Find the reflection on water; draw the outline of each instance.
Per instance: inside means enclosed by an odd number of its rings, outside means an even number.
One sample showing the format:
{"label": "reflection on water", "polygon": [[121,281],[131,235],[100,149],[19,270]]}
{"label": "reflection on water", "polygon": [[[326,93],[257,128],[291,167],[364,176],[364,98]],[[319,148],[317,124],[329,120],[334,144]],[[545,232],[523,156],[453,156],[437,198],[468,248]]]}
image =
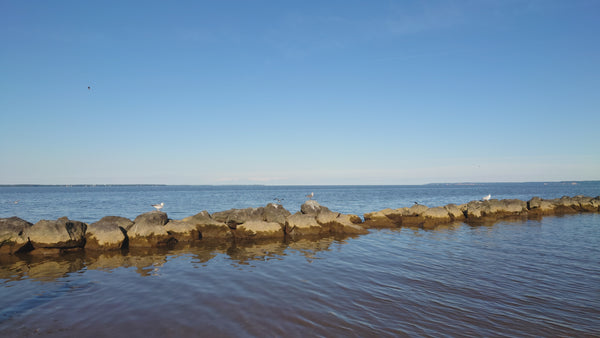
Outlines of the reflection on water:
{"label": "reflection on water", "polygon": [[85,250],[54,255],[32,255],[28,254],[12,255],[0,255],[0,280],[19,280],[28,279],[46,282],[50,282],[82,270],[101,270],[108,271],[119,268],[134,268],[139,275],[144,277],[156,275],[167,261],[175,259],[180,256],[185,256],[196,266],[203,265],[219,255],[223,255],[235,265],[250,265],[254,261],[282,260],[289,252],[296,252],[305,257],[308,262],[314,260],[317,252],[330,250],[331,244],[335,242],[342,244],[351,236],[326,236],[317,238],[305,238],[294,240],[267,239],[232,242],[202,242],[191,244],[181,244],[169,249],[161,248],[132,248],[121,251],[101,251]]}
{"label": "reflection on water", "polygon": [[330,237],[284,241],[209,243],[165,249],[132,249],[126,252],[73,252],[58,256],[0,256],[0,331],[5,336],[35,336],[178,337],[183,336],[238,337],[374,336],[383,337],[412,336],[600,336],[600,247],[600,214],[582,214],[533,220],[502,221],[492,225],[474,226],[458,223],[441,226],[433,230],[410,228],[373,230],[367,235],[340,238]]}

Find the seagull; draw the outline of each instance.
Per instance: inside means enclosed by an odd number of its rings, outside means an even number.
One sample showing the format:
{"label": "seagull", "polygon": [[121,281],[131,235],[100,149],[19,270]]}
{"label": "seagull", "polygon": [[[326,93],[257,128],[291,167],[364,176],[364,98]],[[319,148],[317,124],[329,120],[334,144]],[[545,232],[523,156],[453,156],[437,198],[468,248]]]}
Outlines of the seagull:
{"label": "seagull", "polygon": [[489,201],[491,197],[491,194],[489,194],[481,199],[484,201]]}
{"label": "seagull", "polygon": [[306,195],[307,198],[312,199],[314,196],[314,192],[309,193],[311,194]]}
{"label": "seagull", "polygon": [[159,204],[150,205],[155,208],[156,208],[157,211],[160,211],[164,206],[164,202],[162,202]]}
{"label": "seagull", "polygon": [[281,204],[281,203],[284,199],[275,198],[272,200],[277,201],[277,203]]}

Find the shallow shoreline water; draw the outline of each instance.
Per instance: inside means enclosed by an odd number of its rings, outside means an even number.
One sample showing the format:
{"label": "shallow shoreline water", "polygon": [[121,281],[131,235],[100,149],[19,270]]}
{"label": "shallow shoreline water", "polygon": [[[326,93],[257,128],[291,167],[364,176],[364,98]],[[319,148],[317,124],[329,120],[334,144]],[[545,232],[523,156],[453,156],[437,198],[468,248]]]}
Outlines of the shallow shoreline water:
{"label": "shallow shoreline water", "polygon": [[[560,216],[548,216],[541,219],[500,221],[492,225],[471,226],[461,222],[429,230],[410,228],[371,230],[364,236],[292,242],[277,241],[259,244],[232,244],[94,254],[87,252],[0,262],[0,331],[6,336],[116,336],[147,335],[151,337],[178,336],[230,337],[235,336],[384,336],[600,336],[600,248],[600,213]],[[522,193],[551,198],[574,194],[571,190],[545,195],[535,189]],[[362,190],[339,193],[339,199],[349,195],[373,195]],[[456,196],[444,195],[431,205],[443,205],[443,200],[454,200]],[[597,187],[580,193],[592,196],[598,195]],[[468,196],[486,196],[477,188]],[[253,200],[247,196],[239,199]]]}

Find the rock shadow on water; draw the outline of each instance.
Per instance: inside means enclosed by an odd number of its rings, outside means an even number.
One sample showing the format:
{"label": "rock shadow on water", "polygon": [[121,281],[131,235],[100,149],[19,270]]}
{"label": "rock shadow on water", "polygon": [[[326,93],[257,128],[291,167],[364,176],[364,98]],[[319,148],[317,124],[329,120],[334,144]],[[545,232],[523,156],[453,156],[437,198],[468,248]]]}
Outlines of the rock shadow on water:
{"label": "rock shadow on water", "polygon": [[191,261],[196,264],[204,264],[219,256],[223,256],[230,260],[236,265],[249,265],[253,262],[261,261],[280,260],[291,252],[299,253],[308,260],[314,260],[318,252],[330,251],[333,244],[344,244],[348,239],[358,237],[358,235],[316,235],[297,237],[287,236],[283,239],[239,239],[228,242],[216,241],[199,241],[191,243],[176,243],[168,247],[132,247],[127,249],[107,251],[89,250],[83,250],[76,252],[68,252],[52,255],[33,255],[29,254],[9,255],[0,255],[0,282],[13,281],[28,279],[46,282],[52,282],[85,269],[110,272],[120,268],[133,268],[140,276],[147,277],[153,276],[173,258],[181,256],[189,256]]}

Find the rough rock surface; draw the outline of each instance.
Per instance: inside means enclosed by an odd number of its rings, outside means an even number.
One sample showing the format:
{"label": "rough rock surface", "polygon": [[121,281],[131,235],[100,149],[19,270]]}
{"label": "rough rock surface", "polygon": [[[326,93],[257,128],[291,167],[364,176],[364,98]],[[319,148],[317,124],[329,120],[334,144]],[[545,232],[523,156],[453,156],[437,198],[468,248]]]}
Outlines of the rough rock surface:
{"label": "rough rock surface", "polygon": [[24,236],[28,237],[34,249],[63,249],[83,248],[86,242],[85,237],[85,233],[87,229],[87,225],[82,222],[70,220],[66,216],[55,220],[42,220],[38,222],[25,231]]}
{"label": "rough rock surface", "polygon": [[216,220],[212,218],[210,214],[206,211],[203,211],[195,215],[183,219],[183,221],[193,224],[200,233],[199,235],[201,239],[228,239],[232,237],[232,233],[229,226],[222,222]]}
{"label": "rough rock surface", "polygon": [[314,215],[298,213],[288,216],[286,220],[285,232],[292,235],[318,235],[326,233],[324,228],[318,223]]}
{"label": "rough rock surface", "polygon": [[17,217],[0,219],[0,253],[8,254],[30,252],[36,254],[53,253],[85,247],[92,250],[109,250],[127,247],[155,247],[177,243],[204,240],[266,239],[285,238],[286,234],[293,236],[318,236],[364,234],[369,227],[421,227],[427,229],[457,221],[474,224],[513,217],[527,217],[582,212],[600,212],[600,197],[577,196],[573,197],[564,196],[560,198],[545,200],[536,196],[527,202],[515,199],[480,201],[473,201],[459,206],[451,204],[441,207],[429,207],[422,205],[393,209],[386,209],[364,214],[364,223],[359,216],[343,214],[333,211],[310,199],[300,207],[301,211],[292,215],[280,205],[272,203],[260,208],[232,209],[210,215],[207,211],[179,220],[169,220],[166,212],[154,211],[140,215],[133,221],[122,217],[108,216],[90,225],[64,217],[54,221],[43,220],[33,225]]}
{"label": "rough rock surface", "polygon": [[165,228],[165,224],[169,221],[166,213],[158,211],[147,212],[136,217],[133,224],[127,232],[129,239],[129,247],[147,247],[160,246],[169,243],[173,237],[170,237]]}
{"label": "rough rock surface", "polygon": [[235,229],[239,225],[244,223],[248,221],[260,221],[264,220],[264,207],[259,207],[257,208],[234,209],[218,212],[212,214],[212,218],[217,221],[227,224],[230,228]]}
{"label": "rough rock surface", "polygon": [[17,252],[27,244],[28,244],[28,240],[24,233],[33,225],[31,223],[17,217],[12,217],[8,218],[0,218],[0,253],[11,254]]}
{"label": "rough rock surface", "polygon": [[[398,213],[393,209],[388,208],[382,210],[363,214],[365,219],[364,226],[368,228],[393,228],[402,224],[396,222],[391,216]],[[401,216],[400,219],[401,222]]]}
{"label": "rough rock surface", "polygon": [[134,223],[130,220],[126,218],[117,216],[106,216],[97,222],[90,224],[87,229],[86,234],[86,249],[97,250],[113,250],[125,248],[127,247],[129,241],[126,229],[131,227]]}
{"label": "rough rock surface", "polygon": [[238,226],[234,233],[235,233],[236,238],[284,238],[284,230],[281,224],[276,222],[258,221],[248,221]]}

